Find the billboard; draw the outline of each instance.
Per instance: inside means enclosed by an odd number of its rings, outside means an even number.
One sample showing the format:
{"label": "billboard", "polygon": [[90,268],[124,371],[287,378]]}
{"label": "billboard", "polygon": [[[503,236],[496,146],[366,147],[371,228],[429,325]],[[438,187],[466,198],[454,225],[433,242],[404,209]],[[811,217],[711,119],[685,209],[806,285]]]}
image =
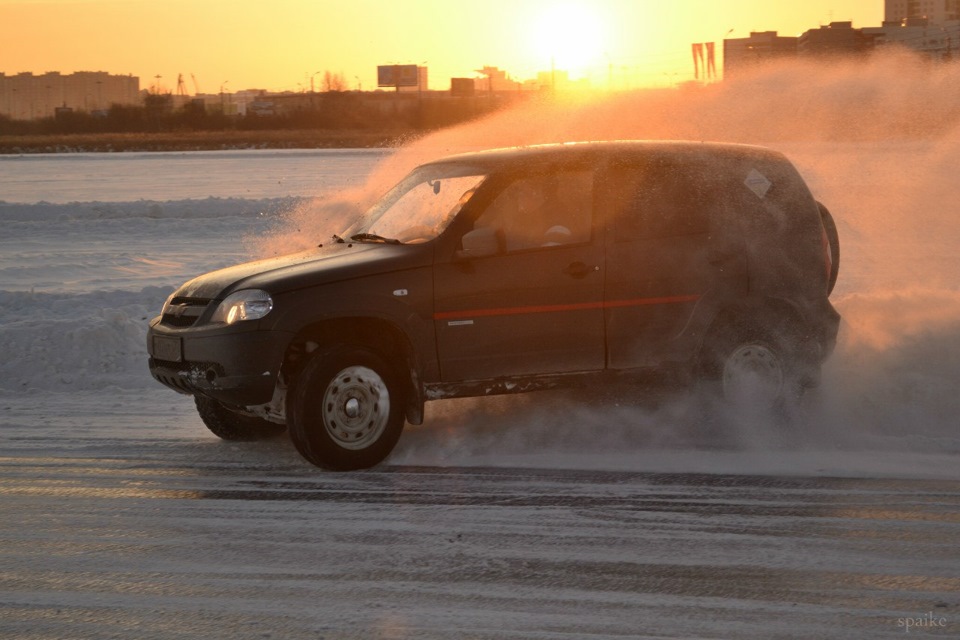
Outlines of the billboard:
{"label": "billboard", "polygon": [[382,65],[377,67],[378,87],[416,87],[419,85],[418,78],[418,65]]}
{"label": "billboard", "polygon": [[451,78],[451,95],[463,97],[467,97],[475,95],[475,80],[472,78]]}

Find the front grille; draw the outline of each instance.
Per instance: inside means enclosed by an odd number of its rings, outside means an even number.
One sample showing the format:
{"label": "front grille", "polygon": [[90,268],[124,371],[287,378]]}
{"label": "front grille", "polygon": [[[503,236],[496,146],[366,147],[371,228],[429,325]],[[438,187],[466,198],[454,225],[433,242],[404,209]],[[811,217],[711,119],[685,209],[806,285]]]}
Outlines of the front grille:
{"label": "front grille", "polygon": [[166,326],[181,328],[190,327],[194,325],[210,303],[211,299],[177,297],[173,299],[165,309],[160,323]]}

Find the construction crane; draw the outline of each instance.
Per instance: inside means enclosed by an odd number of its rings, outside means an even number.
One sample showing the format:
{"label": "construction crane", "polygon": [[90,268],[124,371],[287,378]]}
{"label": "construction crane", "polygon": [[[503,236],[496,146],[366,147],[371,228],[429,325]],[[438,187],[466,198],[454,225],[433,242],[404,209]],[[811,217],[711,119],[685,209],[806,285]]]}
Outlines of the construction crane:
{"label": "construction crane", "polygon": [[187,92],[182,72],[178,76],[178,80],[176,92],[176,95],[183,97],[187,97]]}
{"label": "construction crane", "polygon": [[199,84],[194,74],[190,73],[195,89],[195,95],[200,95],[201,93]]}

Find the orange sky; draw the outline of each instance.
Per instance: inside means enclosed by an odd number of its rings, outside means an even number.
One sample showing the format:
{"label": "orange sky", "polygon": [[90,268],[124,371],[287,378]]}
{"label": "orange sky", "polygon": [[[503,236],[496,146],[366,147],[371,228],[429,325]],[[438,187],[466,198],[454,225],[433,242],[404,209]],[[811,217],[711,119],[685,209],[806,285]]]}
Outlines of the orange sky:
{"label": "orange sky", "polygon": [[883,18],[883,0],[806,0],[802,3],[759,0],[485,0],[475,3],[451,0],[0,0],[0,73],[100,71],[139,76],[142,89],[159,81],[164,91],[174,91],[179,73],[184,75],[190,94],[194,92],[191,73],[204,93],[260,88],[275,91],[320,89],[324,71],[342,74],[351,89],[374,90],[378,64],[420,64],[429,67],[430,89],[448,90],[450,77],[479,77],[474,71],[486,65],[503,68],[515,80],[529,79],[552,66],[570,71],[572,77],[587,77],[597,88],[670,85],[694,77],[689,44],[732,37],[747,37],[750,31],[775,30],[790,36],[832,21],[852,20],[855,27],[878,26]]}

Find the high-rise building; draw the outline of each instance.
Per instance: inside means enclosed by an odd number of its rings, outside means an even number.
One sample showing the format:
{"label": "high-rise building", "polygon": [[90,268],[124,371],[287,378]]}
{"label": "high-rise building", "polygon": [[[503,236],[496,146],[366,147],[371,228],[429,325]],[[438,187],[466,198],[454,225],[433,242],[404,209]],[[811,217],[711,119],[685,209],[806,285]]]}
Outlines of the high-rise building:
{"label": "high-rise building", "polygon": [[873,35],[875,47],[900,46],[913,50],[925,55],[934,60],[955,60],[960,44],[960,0],[885,0],[885,19],[882,27],[864,29],[865,33]]}
{"label": "high-rise building", "polygon": [[64,75],[58,72],[49,72],[39,75],[27,72],[9,76],[0,72],[0,114],[19,120],[35,119],[54,116],[57,109],[65,108],[87,112],[106,111],[112,104],[131,105],[140,104],[139,78],[134,76],[120,76],[102,72],[80,72]]}
{"label": "high-rise building", "polygon": [[884,23],[905,23],[926,20],[929,25],[942,26],[945,22],[960,20],[960,0],[885,0],[885,12]]}

